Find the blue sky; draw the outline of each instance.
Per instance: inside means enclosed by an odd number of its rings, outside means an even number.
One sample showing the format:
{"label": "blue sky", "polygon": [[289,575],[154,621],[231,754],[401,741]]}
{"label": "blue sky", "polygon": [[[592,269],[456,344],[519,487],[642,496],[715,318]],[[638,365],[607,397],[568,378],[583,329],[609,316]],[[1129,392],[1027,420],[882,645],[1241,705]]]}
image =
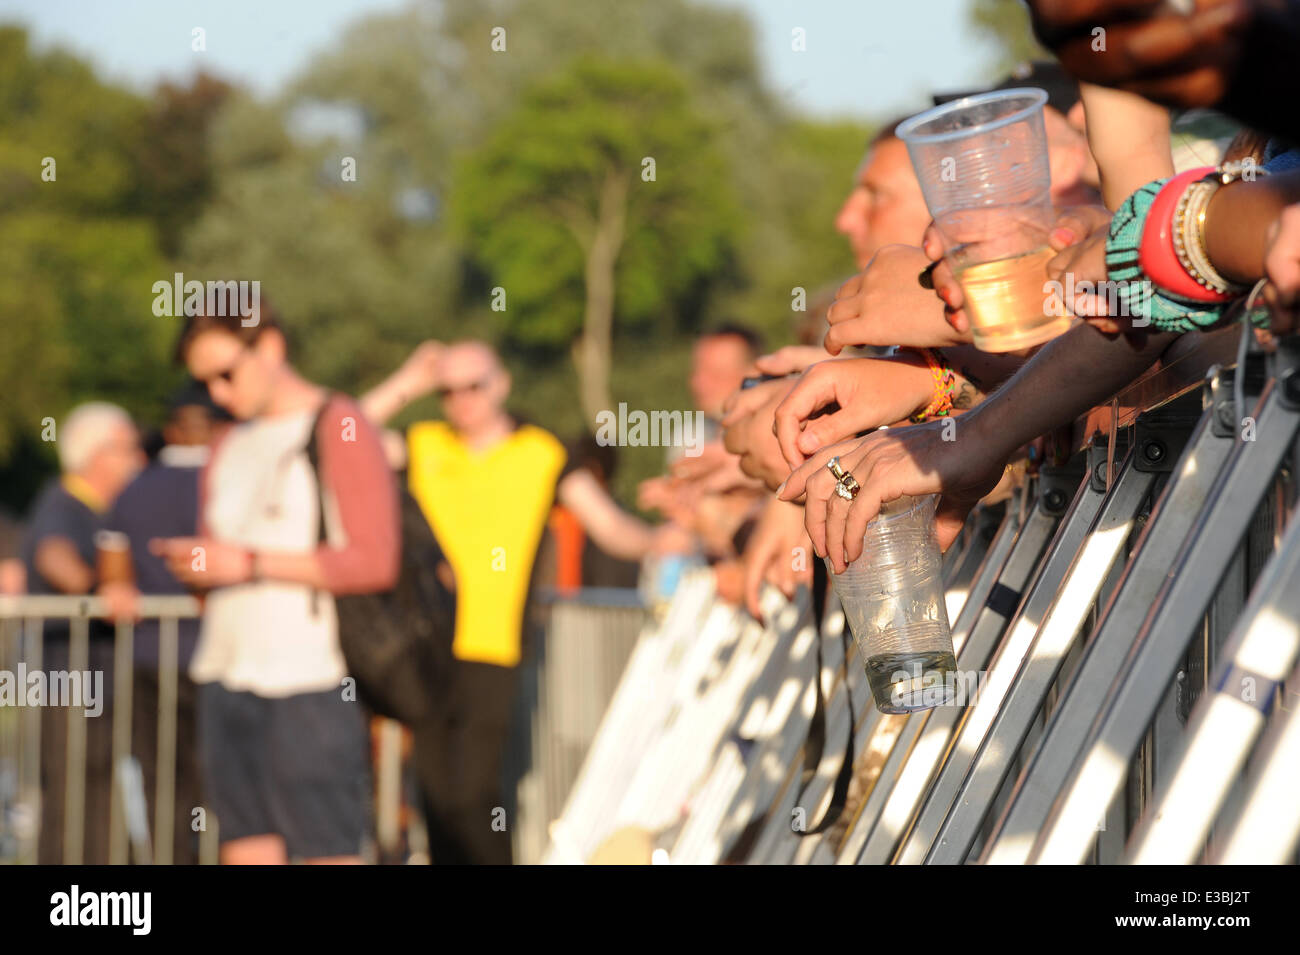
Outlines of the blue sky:
{"label": "blue sky", "polygon": [[[989,48],[970,40],[965,24],[968,0],[714,0],[722,5],[746,9],[759,26],[760,52],[771,87],[800,109],[818,116],[883,117],[928,106],[928,91],[970,87],[989,78]],[[313,53],[336,42],[348,22],[369,12],[405,7],[405,0],[0,0],[0,21],[26,24],[38,45],[60,44],[92,60],[104,76],[144,87],[164,77],[183,80],[197,67],[199,55],[209,70],[240,81],[262,93],[271,92],[300,69]],[[197,25],[206,29],[207,51],[198,55],[190,49],[191,29]],[[791,31],[796,26],[806,30],[807,52],[791,51]]]}

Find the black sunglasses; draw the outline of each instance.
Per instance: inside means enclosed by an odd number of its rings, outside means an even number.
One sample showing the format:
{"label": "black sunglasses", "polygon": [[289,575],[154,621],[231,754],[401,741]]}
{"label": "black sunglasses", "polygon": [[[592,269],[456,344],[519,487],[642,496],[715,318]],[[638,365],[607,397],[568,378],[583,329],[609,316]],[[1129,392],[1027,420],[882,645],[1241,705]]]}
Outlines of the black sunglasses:
{"label": "black sunglasses", "polygon": [[217,379],[221,379],[228,384],[233,383],[233,378],[235,373],[246,356],[249,349],[245,346],[241,351],[238,357],[226,369],[206,378],[200,379],[194,379],[206,387],[210,388],[212,382]]}
{"label": "black sunglasses", "polygon": [[487,386],[487,379],[481,379],[461,386],[453,387],[441,387],[437,389],[437,393],[440,398],[444,400],[454,394],[462,392],[476,392]]}

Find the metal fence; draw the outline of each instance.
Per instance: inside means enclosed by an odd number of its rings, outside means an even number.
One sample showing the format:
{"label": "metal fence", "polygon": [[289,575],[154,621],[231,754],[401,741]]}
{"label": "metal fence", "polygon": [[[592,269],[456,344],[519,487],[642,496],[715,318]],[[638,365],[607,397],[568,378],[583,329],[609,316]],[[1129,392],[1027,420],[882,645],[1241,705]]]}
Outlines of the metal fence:
{"label": "metal fence", "polygon": [[[107,608],[97,597],[0,597],[0,862],[36,863],[43,829],[57,828],[65,865],[87,861],[87,836],[106,830],[108,862],[169,864],[176,858],[177,840],[194,831],[200,863],[216,863],[220,821],[208,810],[178,798],[176,761],[194,741],[178,740],[178,620],[197,616],[200,604],[191,597],[142,596],[137,607],[142,619],[158,619],[160,630],[155,784],[147,788],[134,747],[132,694],[139,675],[133,662],[135,627],[129,622],[116,625],[111,641],[91,634],[92,621],[105,616]],[[513,829],[517,861],[537,861],[548,840],[550,823],[557,817],[647,616],[635,591],[588,589],[554,602],[547,615],[536,666],[525,683],[523,706],[526,767],[518,787],[518,816]],[[413,780],[403,758],[405,728],[392,720],[377,719],[372,729],[375,751],[374,845],[367,852],[370,861],[427,861],[422,822],[411,804]],[[61,735],[62,786],[57,794],[42,789],[42,737],[53,725]],[[110,793],[104,818],[88,817],[88,781],[101,754],[111,767]],[[66,619],[70,630],[61,674],[49,673],[45,622]],[[89,712],[100,705],[83,693],[81,674],[100,673],[113,702],[100,713]],[[60,688],[60,698],[27,699],[28,687],[38,681]],[[57,709],[67,718],[49,719]]]}
{"label": "metal fence", "polygon": [[[1076,454],[1069,468],[1043,469],[1005,508],[977,510],[944,565],[959,672],[980,676],[974,698],[912,715],[884,715],[875,709],[857,650],[839,654],[844,614],[831,609],[816,632],[805,596],[792,605],[770,592],[766,628],[715,601],[708,574],[686,579],[661,625],[640,641],[554,834],[547,862],[585,862],[633,830],[658,861],[875,864],[1198,862],[1294,862],[1300,837],[1300,670],[1300,531],[1292,520],[1300,407],[1300,350],[1288,340],[1269,359],[1254,354],[1232,369],[1237,331],[1184,337],[1155,370],[1076,424]],[[813,671],[816,641],[823,643],[820,717]],[[843,811],[814,832],[835,796]],[[851,741],[852,767],[840,774]]]}
{"label": "metal fence", "polygon": [[617,588],[586,588],[574,594],[550,599],[538,663],[525,682],[521,695],[525,708],[526,765],[516,788],[518,809],[514,832],[514,861],[527,864],[539,862],[549,841],[551,824],[561,815],[565,801],[616,690],[627,661],[649,619],[637,590]]}
{"label": "metal fence", "polygon": [[[0,597],[0,672],[6,675],[13,697],[0,704],[0,861],[35,862],[42,827],[59,827],[64,864],[79,864],[86,860],[88,760],[107,757],[110,770],[108,817],[101,821],[107,832],[107,860],[114,865],[131,861],[167,864],[173,859],[176,814],[202,807],[177,806],[174,798],[177,754],[178,620],[198,614],[198,602],[190,597],[153,596],[140,598],[139,615],[159,620],[159,692],[156,789],[146,795],[132,751],[132,717],[134,624],[127,622],[117,625],[110,656],[92,655],[91,620],[106,616],[104,601],[90,597]],[[63,731],[62,792],[42,797],[42,734],[56,725]],[[68,620],[66,671],[47,669],[46,620]],[[215,833],[201,817],[197,831],[201,857],[215,860]],[[59,685],[73,692],[43,701],[30,696],[35,686],[50,688]],[[86,684],[95,679],[112,701],[106,712],[86,712],[104,704]],[[58,710],[67,717],[54,723],[48,715]],[[62,807],[61,813],[50,813],[50,801]],[[100,718],[109,720],[109,730],[101,732]]]}

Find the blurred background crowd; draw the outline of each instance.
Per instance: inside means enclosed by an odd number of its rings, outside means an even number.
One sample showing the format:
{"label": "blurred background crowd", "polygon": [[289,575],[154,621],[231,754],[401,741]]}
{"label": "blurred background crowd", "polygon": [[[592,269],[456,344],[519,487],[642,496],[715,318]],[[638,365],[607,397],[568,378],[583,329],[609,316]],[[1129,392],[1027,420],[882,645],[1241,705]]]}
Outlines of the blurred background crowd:
{"label": "blurred background crowd", "polygon": [[[1042,88],[1055,205],[1112,208],[1141,183],[1236,155],[1268,162],[1287,151],[1268,125],[1252,142],[1224,117],[1193,111],[1169,118],[1111,90],[1087,94],[1038,42],[1017,0],[970,0],[953,23],[912,22],[911,31],[960,33],[985,50],[962,87],[918,89],[910,110],[863,87],[868,113],[840,121],[808,115],[770,87],[745,9],[686,2],[479,3],[449,0],[359,18],[270,95],[209,70],[143,90],[106,78],[83,56],[35,42],[22,19],[0,27],[1,304],[8,341],[0,357],[0,591],[6,594],[99,594],[119,619],[134,619],[140,594],[205,594],[202,619],[182,622],[178,804],[211,806],[222,823],[223,862],[356,861],[368,826],[365,720],[336,690],[349,671],[339,646],[346,598],[397,587],[412,557],[400,520],[407,490],[447,559],[429,568],[457,602],[437,710],[411,722],[411,760],[434,862],[510,862],[510,841],[492,817],[510,811],[508,742],[537,594],[636,586],[651,605],[667,600],[683,568],[712,566],[719,595],[758,614],[759,589],[769,582],[792,596],[827,551],[823,448],[879,427],[970,411],[1037,357],[978,352],[951,276],[933,274],[943,301],[914,281],[938,255],[924,235],[931,219],[897,127],[910,111],[985,88]],[[1053,454],[1039,439],[1071,418],[1065,398],[994,458],[914,493],[962,491],[957,508],[1009,495],[1024,467]],[[595,440],[596,417],[619,407],[703,412],[701,452]],[[155,284],[175,277],[260,282],[261,319],[250,327],[220,295],[186,316],[158,317]],[[158,702],[158,635],[144,619],[135,638],[133,706],[146,778]],[[100,820],[112,785],[106,719],[89,733],[87,861],[107,853]],[[48,818],[62,818],[62,725],[53,713],[41,747]],[[105,577],[106,531],[127,536],[131,574]],[[106,623],[91,632],[91,666],[113,672],[112,631]],[[67,627],[47,621],[45,667],[66,663]],[[1146,367],[1132,362],[1125,378],[1071,398],[1087,407]],[[1080,213],[1061,251],[1106,227]],[[63,857],[55,826],[42,826],[42,859]],[[193,861],[192,831],[178,815],[178,861]],[[835,355],[866,363],[792,377]],[[1103,114],[1135,135],[1116,143],[1095,118]],[[1215,106],[1209,94],[1168,98],[1173,106]],[[861,473],[889,449],[864,444]],[[1160,140],[1153,160],[1140,149],[1142,130]],[[1124,341],[1120,327],[1074,328]],[[238,42],[210,33],[177,42]],[[321,617],[320,594],[340,602]]]}

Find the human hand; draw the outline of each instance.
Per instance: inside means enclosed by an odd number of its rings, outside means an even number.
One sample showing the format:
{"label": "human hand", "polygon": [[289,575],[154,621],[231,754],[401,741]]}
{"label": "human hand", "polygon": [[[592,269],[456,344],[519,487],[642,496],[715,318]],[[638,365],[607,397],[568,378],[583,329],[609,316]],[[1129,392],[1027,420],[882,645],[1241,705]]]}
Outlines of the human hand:
{"label": "human hand", "polygon": [[666,476],[660,475],[640,481],[637,488],[637,507],[644,511],[663,511],[672,497],[671,480]]}
{"label": "human hand", "polygon": [[943,304],[932,291],[921,286],[917,278],[930,262],[924,249],[903,245],[889,245],[880,249],[864,271],[851,278],[841,286],[827,316],[831,327],[824,340],[825,350],[832,355],[839,355],[844,347],[860,345],[886,346],[939,347],[972,341],[968,327],[963,334],[945,320]]}
{"label": "human hand", "polygon": [[[820,450],[792,474],[777,497],[791,502],[805,495],[805,525],[817,556],[829,556],[835,573],[842,573],[849,563],[861,556],[866,524],[877,515],[882,504],[904,496],[941,495],[936,515],[936,531],[941,549],[946,549],[956,538],[971,508],[1002,479],[1006,457],[989,437],[978,432],[953,441],[944,439],[943,420],[882,431]],[[838,481],[826,466],[832,456],[838,456],[841,468],[853,475],[861,488],[850,504],[835,491]]]}
{"label": "human hand", "polygon": [[944,256],[945,246],[942,236],[934,222],[930,223],[923,236],[922,249],[932,264],[929,280],[935,294],[944,304],[943,316],[953,331],[963,341],[973,341],[969,317],[964,308],[964,294],[948,261]]}
{"label": "human hand", "polygon": [[652,536],[651,553],[656,556],[661,557],[674,554],[693,554],[697,548],[694,536],[685,528],[673,522],[667,522],[655,528]]}
{"label": "human hand", "polygon": [[[1076,79],[1123,89],[1163,104],[1180,108],[1209,107],[1219,103],[1229,91],[1243,51],[1243,37],[1255,14],[1256,3],[1251,0],[1201,0],[1192,14],[1184,15],[1154,0],[1027,0],[1035,35]],[[1097,38],[1105,38],[1099,48]]]}
{"label": "human hand", "polygon": [[108,617],[114,621],[133,620],[138,620],[139,616],[137,611],[139,592],[133,584],[123,581],[116,581],[101,584],[97,592],[97,596],[104,600],[108,606]]}
{"label": "human hand", "polygon": [[758,483],[743,470],[739,458],[720,442],[712,442],[701,447],[700,454],[683,456],[673,464],[670,473],[677,486],[694,485],[701,494],[721,493],[738,488],[756,487]]}
{"label": "human hand", "polygon": [[438,365],[446,349],[446,345],[434,340],[428,340],[419,344],[398,369],[395,376],[401,383],[404,392],[413,398],[428,395],[437,388],[439,381]]}
{"label": "human hand", "polygon": [[[808,368],[774,412],[774,429],[780,450],[789,469],[798,468],[815,450],[846,439],[862,431],[902,421],[927,404],[932,394],[931,376],[928,370],[895,359],[853,358],[821,362]],[[839,408],[818,416],[817,411],[837,403]],[[907,387],[914,380],[916,388]]]}
{"label": "human hand", "polygon": [[1064,210],[1058,217],[1049,235],[1048,245],[1058,253],[1047,264],[1048,278],[1057,285],[1052,294],[1055,305],[1080,318],[1104,334],[1111,335],[1134,332],[1131,316],[1110,315],[1109,295],[1097,291],[1107,289],[1108,273],[1105,256],[1112,213],[1100,206],[1079,206]]}
{"label": "human hand", "polygon": [[253,571],[251,553],[246,549],[210,538],[196,537],[153,538],[149,545],[152,552],[163,558],[172,574],[181,582],[196,589],[208,589],[251,581]]}
{"label": "human hand", "polygon": [[823,348],[816,346],[792,345],[783,347],[772,353],[760,357],[754,362],[757,368],[763,375],[785,376],[801,372],[809,366],[828,357],[828,352]]}
{"label": "human hand", "polygon": [[723,440],[727,450],[739,456],[739,466],[745,474],[761,479],[769,490],[774,489],[788,476],[789,467],[782,455],[773,430],[774,412],[796,382],[794,378],[782,378],[762,383],[733,394],[724,407]]}
{"label": "human hand", "polygon": [[799,583],[812,583],[811,546],[804,527],[803,510],[799,505],[773,498],[766,504],[750,537],[741,558],[744,568],[745,606],[756,620],[763,621],[761,606],[761,590],[764,582],[772,584],[792,601]]}
{"label": "human hand", "polygon": [[713,566],[715,585],[715,592],[718,598],[729,604],[739,605],[744,597],[744,569],[738,560],[734,559],[720,560]]}

